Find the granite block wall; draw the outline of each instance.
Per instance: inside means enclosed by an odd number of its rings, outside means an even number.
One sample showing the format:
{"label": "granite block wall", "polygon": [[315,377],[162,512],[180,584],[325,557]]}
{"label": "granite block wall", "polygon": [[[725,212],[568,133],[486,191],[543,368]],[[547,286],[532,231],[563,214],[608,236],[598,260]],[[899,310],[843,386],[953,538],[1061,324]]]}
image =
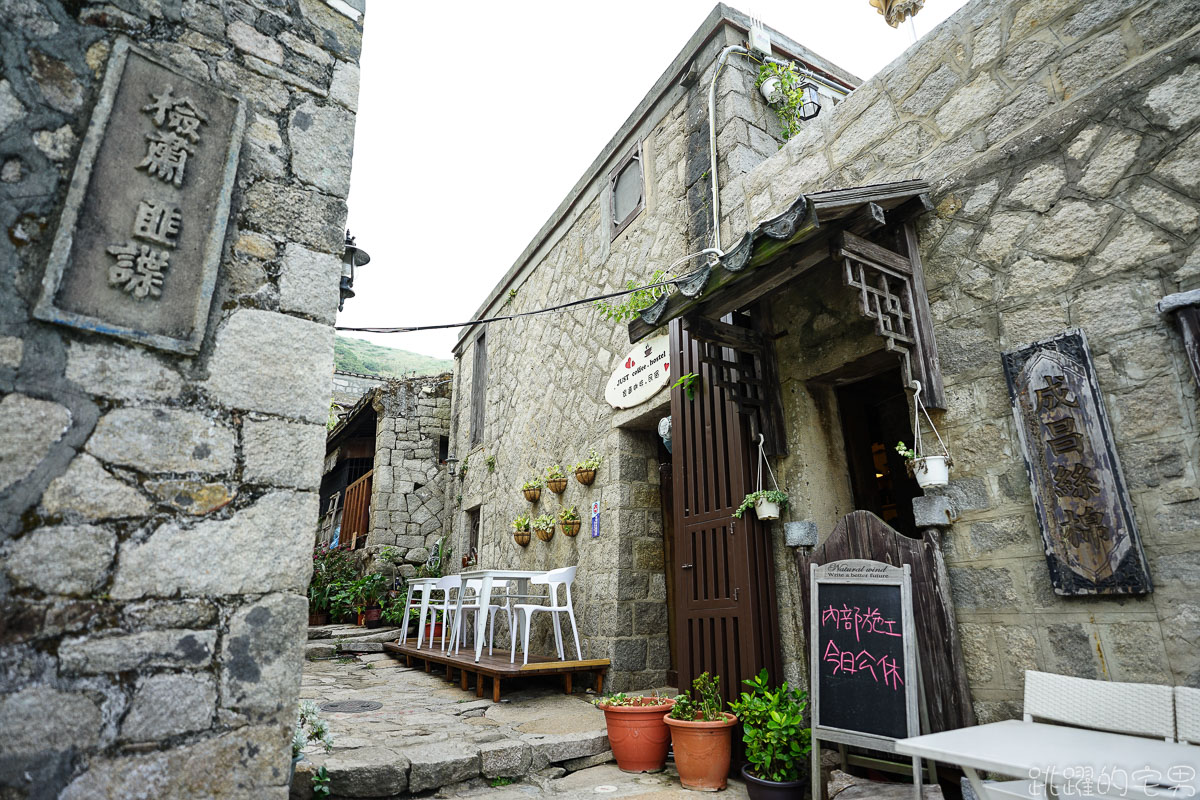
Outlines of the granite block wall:
{"label": "granite block wall", "polygon": [[[0,743],[0,795],[15,797],[285,798],[307,605],[305,596],[333,366],[333,330],[350,172],[363,15],[343,3],[350,16],[319,0],[193,0],[90,2],[6,0],[0,4],[0,228],[0,394],[5,423],[0,448],[0,725],[12,734]],[[244,99],[246,122],[213,300],[199,353],[183,356],[96,333],[37,321],[32,314],[80,146],[118,36],[179,72]],[[110,137],[142,134],[110,126]]]}

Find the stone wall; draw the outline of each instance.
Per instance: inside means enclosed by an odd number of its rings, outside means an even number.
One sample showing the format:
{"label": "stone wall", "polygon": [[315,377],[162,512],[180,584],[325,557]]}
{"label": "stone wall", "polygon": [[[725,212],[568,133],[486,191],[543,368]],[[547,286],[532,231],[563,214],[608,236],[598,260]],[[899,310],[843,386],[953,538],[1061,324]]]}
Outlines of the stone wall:
{"label": "stone wall", "polygon": [[333,402],[347,409],[353,407],[364,394],[385,384],[387,379],[380,377],[334,370],[332,384]]}
{"label": "stone wall", "polygon": [[[603,400],[606,379],[630,349],[625,324],[603,319],[590,307],[563,314],[534,316],[465,331],[456,350],[451,449],[467,462],[467,477],[447,489],[457,552],[466,545],[469,510],[481,514],[480,566],[540,569],[579,565],[574,594],[586,656],[612,659],[609,683],[615,691],[664,685],[669,665],[657,423],[669,410],[668,390],[634,409],[615,411]],[[716,58],[725,45],[742,43],[745,34],[721,20],[723,15],[747,22],[738,12],[720,5],[700,29],[484,304],[477,315],[526,311],[620,288],[709,245],[707,96]],[[717,123],[722,154],[721,178],[738,187],[741,177],[779,148],[778,122],[752,86],[756,71],[748,60],[734,56],[719,77]],[[640,141],[646,206],[621,234],[611,239],[608,173]],[[521,484],[556,463],[568,470],[594,447],[604,459],[593,486],[584,487],[572,478],[561,498],[545,490],[533,506],[522,497]],[[556,514],[563,505],[578,508],[584,529],[575,539],[557,532],[548,544],[535,539],[524,549],[513,541],[509,524],[518,515]],[[476,336],[485,333],[488,367],[482,444],[471,449],[469,425]],[[845,74],[778,33],[775,40],[841,74]],[[600,502],[600,537],[588,535],[590,507]],[[495,471],[487,469],[487,457],[495,458]],[[672,271],[690,269],[687,261]]]}
{"label": "stone wall", "polygon": [[386,547],[392,547],[402,575],[412,577],[429,556],[430,550],[444,532],[448,469],[438,458],[441,438],[448,436],[451,400],[451,374],[389,381],[375,393],[372,402],[377,413],[377,425],[371,507],[371,528],[367,541],[368,550],[374,555]]}
{"label": "stone wall", "polygon": [[[1194,3],[1048,0],[999,3],[972,1],[839,106],[815,122],[723,196],[724,222],[733,235],[789,205],[799,193],[911,178],[930,180],[937,211],[921,219],[919,233],[949,409],[936,419],[956,461],[948,494],[959,516],[943,537],[972,691],[981,721],[1019,714],[1023,669],[1034,668],[1094,678],[1200,686],[1200,606],[1196,601],[1200,491],[1197,486],[1197,398],[1178,335],[1153,309],[1161,295],[1200,285],[1196,244],[1200,213],[1196,201],[1200,114],[1193,90],[1200,85],[1200,11]],[[1149,598],[1059,598],[1052,591],[1008,400],[999,354],[1074,326],[1087,333],[1156,589]],[[825,537],[845,509],[845,486],[817,493],[807,479],[838,460],[837,447],[810,460],[804,454],[820,448],[813,437],[778,469]],[[823,335],[849,354],[866,335],[849,326],[856,314],[849,306],[828,311]],[[803,441],[836,424],[836,415],[794,404],[788,420]],[[811,364],[782,357],[783,380],[803,390]],[[780,560],[780,595],[794,591],[795,566]],[[817,325],[800,311],[790,330]],[[791,669],[804,672],[800,650]]]}
{"label": "stone wall", "polygon": [[[2,0],[0,34],[0,228],[0,393],[7,429],[0,441],[0,726],[11,733],[0,746],[0,795],[19,797],[285,798],[306,612],[305,592],[333,363],[333,339],[357,91],[361,25],[318,0],[263,3],[246,0],[117,0],[113,3]],[[118,35],[179,71],[245,99],[246,128],[206,336],[198,354],[184,357],[31,317],[77,155]]]}

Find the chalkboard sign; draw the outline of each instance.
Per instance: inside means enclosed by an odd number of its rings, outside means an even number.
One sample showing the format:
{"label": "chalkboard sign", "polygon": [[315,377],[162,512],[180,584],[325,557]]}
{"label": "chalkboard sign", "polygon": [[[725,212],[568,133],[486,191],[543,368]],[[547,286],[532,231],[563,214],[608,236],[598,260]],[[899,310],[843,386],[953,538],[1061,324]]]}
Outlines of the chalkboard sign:
{"label": "chalkboard sign", "polygon": [[[814,773],[819,773],[819,739],[895,753],[895,740],[920,735],[917,706],[919,683],[909,564],[899,567],[868,560],[846,560],[811,566],[810,638],[811,666],[811,700]],[[914,758],[913,766],[919,789],[920,761]],[[820,797],[814,778],[814,797]]]}

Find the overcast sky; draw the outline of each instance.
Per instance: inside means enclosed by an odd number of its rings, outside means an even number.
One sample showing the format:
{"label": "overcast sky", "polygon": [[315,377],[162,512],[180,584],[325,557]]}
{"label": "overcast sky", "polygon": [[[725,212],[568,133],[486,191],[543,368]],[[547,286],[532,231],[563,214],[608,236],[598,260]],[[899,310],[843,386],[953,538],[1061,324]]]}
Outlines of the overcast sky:
{"label": "overcast sky", "polygon": [[[423,325],[467,321],[713,8],[711,0],[601,0],[597,2],[465,2],[438,7],[391,0],[373,0],[367,4],[348,226],[372,260],[355,278],[356,297],[347,301],[337,324],[352,326]],[[755,0],[753,6],[730,3],[864,80],[898,57],[912,42],[908,23],[892,30],[867,0]],[[379,335],[348,334],[389,346],[449,358],[457,330]],[[929,0],[914,21],[920,37],[962,6],[966,0]]]}

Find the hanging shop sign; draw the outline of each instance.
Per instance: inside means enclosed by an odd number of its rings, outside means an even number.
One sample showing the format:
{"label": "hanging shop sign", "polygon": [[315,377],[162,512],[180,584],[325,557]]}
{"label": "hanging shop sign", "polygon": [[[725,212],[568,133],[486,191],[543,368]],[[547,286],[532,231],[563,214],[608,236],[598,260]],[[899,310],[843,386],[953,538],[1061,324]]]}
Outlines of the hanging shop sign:
{"label": "hanging shop sign", "polygon": [[670,370],[668,351],[669,339],[668,335],[661,335],[637,344],[628,354],[610,377],[605,390],[605,400],[616,409],[629,408],[647,401],[669,382]]}
{"label": "hanging shop sign", "polygon": [[1124,480],[1084,332],[1077,329],[1002,355],[1012,407],[1043,539],[1051,580],[1057,595],[1147,594],[1153,588]]}
{"label": "hanging shop sign", "polygon": [[38,318],[181,353],[197,353],[203,341],[229,214],[245,118],[243,102],[212,84],[187,77],[121,39],[116,44],[81,148],[47,266],[42,295],[34,313]]}

